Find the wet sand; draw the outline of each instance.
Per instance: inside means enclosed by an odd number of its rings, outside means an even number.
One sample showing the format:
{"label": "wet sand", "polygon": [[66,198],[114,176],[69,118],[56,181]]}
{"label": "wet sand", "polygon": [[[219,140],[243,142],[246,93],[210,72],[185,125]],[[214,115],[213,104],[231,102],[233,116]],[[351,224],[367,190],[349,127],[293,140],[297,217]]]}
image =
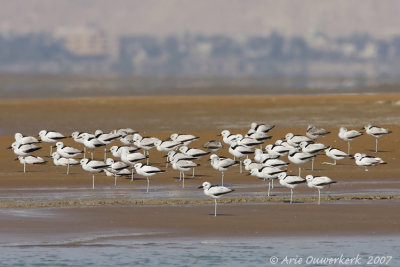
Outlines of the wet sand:
{"label": "wet sand", "polygon": [[[252,121],[273,123],[277,127],[271,131],[271,143],[289,133],[304,134],[308,122],[331,131],[321,142],[346,150],[348,145],[337,137],[338,127],[342,125],[357,129],[368,123],[377,124],[389,128],[393,133],[380,139],[378,155],[389,164],[365,169],[355,166],[354,160],[346,159],[339,161],[337,166],[321,165],[323,161],[332,161],[323,155],[317,157],[315,170],[311,172],[309,162],[301,174],[326,175],[339,182],[331,187],[329,199],[324,189],[321,207],[315,204],[317,192],[302,185],[295,190],[294,197],[298,203],[288,205],[289,190],[278,185],[273,189],[271,198],[266,197],[267,183],[256,178],[239,173],[238,167],[226,172],[225,183],[236,191],[222,199],[217,219],[210,215],[213,211],[212,200],[207,199],[197,187],[203,182],[220,183],[220,173],[212,169],[204,158],[199,161],[201,165],[196,171],[195,179],[185,179],[185,189],[180,188],[179,173],[168,168],[167,172],[151,178],[149,194],[145,194],[146,181],[141,177],[135,176],[135,182],[123,178],[119,179],[117,188],[113,187],[113,179],[102,174],[96,175],[96,190],[91,190],[91,175],[83,172],[79,166],[73,167],[71,175],[65,176],[65,168],[53,166],[51,162],[42,166],[28,166],[25,175],[11,150],[1,149],[0,154],[0,202],[2,221],[3,236],[15,233],[25,236],[58,235],[74,236],[86,232],[99,234],[107,232],[162,232],[164,236],[180,237],[201,235],[246,236],[334,234],[399,234],[400,165],[398,164],[400,155],[400,106],[394,104],[400,100],[400,95],[377,95],[238,97],[183,97],[63,99],[43,100],[16,100],[0,101],[2,133],[0,147],[6,148],[12,143],[14,131],[32,135],[42,129],[53,129],[69,134],[74,130],[91,131],[98,129],[108,130],[120,127],[131,127],[142,133],[164,139],[174,132],[188,132],[200,136],[200,140],[192,143],[192,147],[200,147],[223,129],[230,129],[235,133],[245,133]],[[374,155],[375,141],[371,136],[364,135],[351,143],[351,151]],[[163,154],[151,149],[149,162],[161,168],[165,168]],[[49,152],[49,144],[43,144],[43,149],[34,154],[45,157]],[[292,164],[288,169],[289,173],[296,174],[299,169]],[[226,147],[217,154],[228,156]],[[98,151],[95,158],[101,159],[102,152]],[[66,140],[67,144],[77,146],[71,140]]]}

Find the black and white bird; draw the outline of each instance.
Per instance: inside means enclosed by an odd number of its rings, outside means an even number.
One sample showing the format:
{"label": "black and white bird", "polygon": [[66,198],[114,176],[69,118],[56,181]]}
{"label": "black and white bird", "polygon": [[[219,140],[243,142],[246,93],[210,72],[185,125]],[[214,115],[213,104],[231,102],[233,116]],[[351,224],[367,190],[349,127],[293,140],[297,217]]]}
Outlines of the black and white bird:
{"label": "black and white bird", "polygon": [[146,153],[148,157],[147,157],[146,162],[148,165],[150,156],[148,151],[155,147],[155,141],[159,140],[158,138],[152,137],[143,137],[139,134],[137,133],[133,135],[134,145],[144,150],[144,155],[146,155]]}
{"label": "black and white bird", "polygon": [[52,159],[55,166],[62,166],[67,167],[67,173],[66,171],[67,176],[69,174],[70,166],[77,165],[81,164],[80,163],[80,162],[72,158],[67,158],[63,157],[59,154],[57,152],[53,152],[51,156]]}
{"label": "black and white bird", "polygon": [[94,136],[87,133],[83,133],[82,136],[84,142],[83,143],[85,147],[91,149],[91,157],[93,160],[94,156],[94,149],[95,149],[99,147],[106,146],[106,144],[101,141]]}
{"label": "black and white bird", "polygon": [[234,156],[234,157],[239,159],[240,171],[241,174],[242,172],[242,158],[253,153],[252,149],[246,146],[240,145],[235,141],[234,140],[231,144],[231,145],[229,148],[229,153]]}
{"label": "black and white bird", "polygon": [[250,128],[251,129],[257,132],[260,132],[267,133],[275,127],[275,125],[272,125],[261,123],[252,122]]}
{"label": "black and white bird", "polygon": [[237,141],[238,137],[238,135],[236,134],[231,134],[229,130],[224,130],[219,134],[216,136],[222,136],[223,138],[223,142],[228,145],[231,146],[232,144],[232,142]]}
{"label": "black and white bird", "polygon": [[175,134],[171,134],[170,139],[174,141],[182,143],[182,145],[188,146],[190,143],[198,139],[199,139],[199,137],[189,134],[183,134],[173,133]]}
{"label": "black and white bird", "polygon": [[60,155],[65,158],[72,158],[83,153],[84,152],[80,150],[70,146],[65,146],[63,142],[57,142],[55,146],[57,149],[56,153],[57,152]]}
{"label": "black and white bird", "polygon": [[315,157],[316,155],[308,153],[302,152],[298,152],[297,149],[292,149],[289,153],[288,158],[291,162],[299,166],[299,172],[298,176],[301,176],[301,166],[307,162],[311,159]]}
{"label": "black and white bird", "polygon": [[272,136],[268,136],[268,134],[263,132],[259,132],[253,129],[250,129],[245,136],[245,137],[249,137],[257,140],[258,141],[264,141],[272,138]]}
{"label": "black and white bird", "polygon": [[356,153],[354,156],[356,165],[360,166],[365,167],[365,171],[368,171],[367,167],[372,166],[384,164],[388,164],[379,157],[375,157],[366,155],[367,154]]}
{"label": "black and white bird", "polygon": [[[113,161],[115,160],[111,158],[107,158],[106,160],[106,164],[110,166],[104,170],[106,170],[111,173],[114,177],[114,186],[117,186],[117,177],[123,175],[130,175],[131,173],[130,171],[126,172],[128,167],[129,167],[127,164],[121,161]],[[121,171],[124,171],[122,174]]]}
{"label": "black and white bird", "polygon": [[139,151],[141,149],[131,146],[112,146],[109,151],[110,152],[112,153],[113,157],[117,158],[121,158],[121,156],[123,148],[127,148],[128,149],[128,153],[134,153]]}
{"label": "black and white bird", "polygon": [[24,168],[24,174],[26,171],[26,164],[34,165],[41,164],[45,164],[46,162],[43,158],[30,155],[26,156],[17,156],[19,157],[15,160],[19,160],[20,163],[23,164]]}
{"label": "black and white bird", "polygon": [[224,172],[228,170],[230,167],[235,166],[239,163],[239,162],[232,159],[231,158],[219,157],[215,154],[211,154],[213,155],[210,155],[211,166],[216,170],[220,171],[221,173],[221,183],[223,186],[224,182]]}
{"label": "black and white bird", "polygon": [[277,156],[279,157],[285,155],[289,152],[291,148],[289,148],[283,145],[273,144],[268,144],[265,148],[265,149],[268,153],[268,154]]}
{"label": "black and white bird", "polygon": [[222,148],[223,148],[223,146],[221,142],[219,141],[213,140],[211,140],[209,141],[203,145],[203,149],[204,148],[212,152],[216,152]]}
{"label": "black and white bird", "polygon": [[175,158],[173,159],[175,160],[171,161],[172,165],[172,168],[179,171],[180,173],[180,180],[182,180],[182,188],[184,188],[185,184],[185,174],[183,174],[187,171],[189,171],[196,167],[200,166],[200,165],[190,160],[189,160],[182,158]]}
{"label": "black and white bird", "polygon": [[320,203],[320,190],[324,188],[324,186],[328,185],[330,187],[331,184],[336,183],[336,181],[334,181],[328,177],[326,176],[319,176],[307,175],[306,178],[307,183],[308,187],[313,188],[317,188],[318,190],[318,206]]}
{"label": "black and white bird", "polygon": [[[67,138],[62,134],[58,132],[54,131],[41,130],[38,135],[40,138],[42,142],[52,143],[56,143],[57,142],[60,140]],[[51,144],[50,149],[50,155],[52,155],[52,150],[53,146]]]}
{"label": "black and white bird", "polygon": [[298,185],[306,182],[306,179],[303,178],[299,176],[289,175],[285,172],[278,174],[278,178],[281,185],[285,187],[290,188],[291,192],[290,201],[291,204],[293,201],[293,189]]}
{"label": "black and white bird", "polygon": [[204,194],[209,197],[213,198],[215,203],[214,216],[217,216],[217,199],[221,197],[223,195],[233,192],[234,190],[227,187],[221,186],[212,185],[208,182],[204,182],[201,186],[197,187],[200,189],[202,188],[204,190]]}
{"label": "black and white bird", "polygon": [[121,143],[125,145],[132,145],[134,142],[133,138],[133,134],[125,134],[127,135],[122,135],[119,140],[120,140]]}
{"label": "black and white bird", "polygon": [[[321,143],[315,143],[305,142],[301,142],[299,145],[302,150],[302,152],[309,153],[315,155],[323,151],[327,148],[327,146]],[[314,169],[314,161],[315,157],[313,157],[312,160],[312,172]]]}
{"label": "black and white bird", "polygon": [[135,168],[137,174],[142,176],[146,177],[147,181],[147,187],[146,191],[148,194],[149,188],[149,177],[150,177],[158,173],[160,173],[165,172],[165,171],[155,167],[147,165],[143,165],[142,163],[138,163],[134,165],[134,169]]}
{"label": "black and white bird", "polygon": [[339,160],[343,159],[347,157],[351,157],[348,154],[336,148],[330,146],[326,148],[325,151],[326,156],[333,159],[335,161],[332,163],[328,162],[324,162],[321,164],[326,164],[335,165],[337,164],[336,161]]}
{"label": "black and white bird", "polygon": [[106,146],[110,144],[115,140],[119,139],[122,135],[117,133],[109,132],[111,133],[105,133],[101,130],[96,130],[95,133],[95,138],[96,138],[101,142],[105,144],[104,149],[104,160],[106,160],[106,153],[107,151]]}
{"label": "black and white bird", "polygon": [[128,147],[124,147],[121,151],[121,160],[125,163],[131,166],[132,170],[131,171],[131,181],[133,181],[133,166],[137,163],[147,158],[148,157],[143,154],[138,152],[130,153],[130,151]]}
{"label": "black and white bird", "polygon": [[346,130],[348,129],[344,127],[340,127],[339,133],[338,134],[339,138],[343,140],[348,143],[348,150],[347,154],[350,154],[350,142],[354,140],[356,138],[362,135],[363,135],[363,133],[355,130]]}
{"label": "black and white bird", "polygon": [[34,144],[21,144],[17,142],[15,142],[7,149],[13,149],[14,154],[15,154],[18,156],[24,156],[22,157],[28,156],[32,153],[36,151],[41,149],[41,147],[39,147]]}
{"label": "black and white bird", "polygon": [[174,150],[176,150],[178,147],[182,145],[182,143],[176,141],[168,140],[163,140],[165,141],[160,140],[156,140],[154,143],[154,146],[155,144],[157,150],[161,152],[168,152]]}
{"label": "black and white bird", "polygon": [[262,145],[264,141],[260,141],[254,138],[250,137],[243,137],[243,135],[239,134],[238,133],[238,137],[236,141],[239,145],[247,146],[248,147],[253,148],[257,146]]}
{"label": "black and white bird", "polygon": [[83,134],[85,134],[85,132],[81,132],[75,131],[71,133],[71,136],[75,142],[79,143],[83,145],[83,150],[84,158],[86,158],[86,146],[85,148],[84,143]]}
{"label": "black and white bird", "polygon": [[81,159],[80,162],[82,169],[91,173],[92,173],[92,189],[96,188],[95,187],[95,173],[98,173],[104,171],[102,170],[111,166],[107,164],[102,161],[93,160],[89,159],[85,158],[87,159]]}
{"label": "black and white bird", "polygon": [[30,136],[25,136],[20,133],[15,133],[14,138],[15,136],[15,141],[20,144],[30,144],[39,143],[40,141],[35,138],[36,137]]}
{"label": "black and white bird", "polygon": [[378,150],[378,139],[383,136],[391,133],[391,131],[387,129],[381,127],[370,125],[372,124],[368,124],[364,126],[363,129],[365,129],[367,134],[374,137],[376,140],[376,149],[375,151],[377,154]]}
{"label": "black and white bird", "polygon": [[330,132],[322,128],[318,128],[313,125],[314,124],[309,124],[306,131],[306,136],[312,139],[312,140],[316,140],[328,134],[330,134]]}
{"label": "black and white bird", "polygon": [[253,169],[260,169],[264,166],[260,163],[256,162],[252,162],[251,159],[246,159],[243,161],[244,167],[245,165],[245,170],[250,171]]}
{"label": "black and white bird", "polygon": [[180,152],[190,157],[196,158],[200,158],[209,154],[211,153],[200,149],[194,148],[190,148],[186,146],[181,146],[179,149]]}
{"label": "black and white bird", "polygon": [[308,142],[312,141],[311,139],[305,136],[301,135],[295,135],[292,133],[287,133],[285,136],[285,141],[286,139],[287,143],[293,147],[299,147],[299,144],[302,142]]}
{"label": "black and white bird", "polygon": [[249,174],[248,175],[256,176],[257,177],[264,180],[268,180],[268,189],[267,196],[270,196],[271,182],[273,179],[277,179],[279,174],[285,172],[285,171],[280,169],[276,167],[272,167],[264,166],[262,168],[258,169],[255,168],[251,170]]}

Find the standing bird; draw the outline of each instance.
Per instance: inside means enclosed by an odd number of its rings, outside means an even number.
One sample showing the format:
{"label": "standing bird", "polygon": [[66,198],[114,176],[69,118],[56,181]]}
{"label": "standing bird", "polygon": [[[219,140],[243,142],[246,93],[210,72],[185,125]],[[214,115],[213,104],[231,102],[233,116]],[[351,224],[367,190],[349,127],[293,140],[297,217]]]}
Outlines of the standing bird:
{"label": "standing bird", "polygon": [[133,166],[140,161],[144,160],[148,157],[143,154],[138,152],[130,153],[130,151],[129,147],[123,147],[121,153],[121,160],[125,163],[131,166],[131,181],[133,181]]}
{"label": "standing bird", "polygon": [[365,129],[367,134],[374,137],[376,140],[376,154],[378,151],[378,139],[384,135],[389,134],[392,132],[384,128],[376,126],[372,126],[371,124],[367,124],[367,125],[362,128]]}
{"label": "standing bird", "polygon": [[246,155],[253,154],[253,152],[251,148],[241,145],[240,145],[235,141],[234,140],[231,144],[231,145],[229,148],[229,153],[235,157],[235,158],[239,158],[240,172],[241,174],[242,172],[242,158],[246,156]]}
{"label": "standing bird", "polygon": [[330,179],[329,177],[325,176],[319,176],[307,175],[306,178],[307,183],[308,187],[313,188],[317,188],[318,190],[318,206],[320,203],[320,190],[324,188],[324,186],[328,185],[330,188],[330,185],[337,182]]}
{"label": "standing bird", "polygon": [[228,145],[231,146],[232,142],[237,141],[238,137],[239,136],[235,134],[231,134],[229,130],[224,130],[219,134],[216,136],[222,136],[223,138],[223,142]]}
{"label": "standing bird", "polygon": [[82,169],[91,173],[92,173],[92,189],[94,189],[95,185],[95,176],[94,178],[95,173],[98,173],[104,171],[102,170],[111,166],[107,164],[102,161],[93,160],[89,159],[81,159],[80,162]]}
{"label": "standing bird", "polygon": [[[110,158],[107,158],[106,160],[106,164],[111,166],[104,170],[106,170],[111,173],[114,177],[114,186],[118,185],[117,184],[117,176],[124,175],[128,175],[132,173],[130,171],[126,172],[128,167],[129,167],[126,163],[119,161],[115,162],[114,159]],[[121,171],[125,171],[123,172],[121,174]]]}
{"label": "standing bird", "polygon": [[19,156],[28,156],[32,153],[36,151],[41,149],[41,147],[39,147],[33,144],[21,144],[17,142],[15,142],[7,149],[13,149],[14,154],[18,155]]}
{"label": "standing bird", "polygon": [[[52,131],[41,130],[38,135],[40,138],[42,142],[53,143],[59,142],[58,141],[66,138],[65,136],[58,132]],[[50,155],[52,155],[52,147],[54,146],[50,146]]]}
{"label": "standing bird", "polygon": [[[68,158],[72,158],[78,155],[83,153],[84,152],[80,150],[69,146],[66,146],[62,143],[64,142],[57,142],[55,147],[57,148],[57,152],[61,157]],[[70,161],[68,161],[67,164],[67,175],[69,172],[69,165]]]}
{"label": "standing bird", "polygon": [[294,149],[292,150],[291,150],[288,156],[288,159],[293,163],[299,166],[299,172],[298,176],[301,176],[301,165],[305,164],[307,162],[312,158],[316,156],[313,154],[303,152],[299,152],[295,149]]}
{"label": "standing bird", "polygon": [[285,172],[283,173],[278,174],[278,178],[281,185],[285,187],[290,188],[291,191],[290,204],[292,204],[293,196],[293,189],[299,184],[307,182],[305,181],[307,180],[299,176],[286,175],[288,174]]}
{"label": "standing bird", "polygon": [[[299,145],[302,150],[302,152],[309,153],[315,155],[316,155],[320,152],[325,150],[327,147],[327,146],[321,143],[317,143],[301,142]],[[314,169],[314,161],[315,157],[313,157],[312,160],[312,172]]]}
{"label": "standing bird", "polygon": [[83,136],[84,132],[80,132],[76,131],[74,132],[72,132],[71,135],[75,142],[79,143],[83,145],[83,150],[84,158],[86,158],[86,147],[84,145],[84,141]]}
{"label": "standing bird", "polygon": [[179,142],[186,146],[190,144],[192,142],[200,138],[198,137],[193,135],[187,134],[183,134],[173,133],[175,134],[171,134],[170,139],[174,141]]}
{"label": "standing bird", "polygon": [[222,186],[211,185],[209,182],[204,182],[201,186],[197,187],[200,189],[203,188],[204,192],[205,195],[213,198],[215,203],[215,208],[214,217],[218,216],[217,215],[217,199],[221,197],[223,195],[234,191],[235,190]]}
{"label": "standing bird", "polygon": [[204,148],[212,152],[216,152],[222,148],[223,146],[221,142],[219,141],[213,140],[211,140],[209,141],[203,145],[203,149]]}
{"label": "standing bird", "polygon": [[91,157],[92,161],[94,157],[94,149],[102,146],[106,146],[106,144],[101,141],[94,136],[91,135],[87,133],[83,133],[82,136],[84,142],[83,143],[85,147],[91,149]]}
{"label": "standing bird", "polygon": [[15,141],[19,143],[20,144],[28,144],[39,143],[40,141],[35,138],[36,137],[30,136],[24,136],[20,133],[15,133],[14,138],[15,136]]}
{"label": "standing bird", "polygon": [[80,162],[72,158],[69,158],[61,157],[61,155],[56,152],[53,152],[51,156],[52,159],[53,157],[53,162],[55,166],[63,166],[67,167],[67,171],[66,173],[68,176],[69,172],[69,166],[74,165],[79,165],[80,163]]}
{"label": "standing bird", "polygon": [[[211,153],[209,152],[207,152],[200,149],[192,148],[187,148],[189,147],[182,145],[179,149],[180,152],[188,156],[196,159],[200,159],[200,158],[209,154]],[[195,168],[193,168],[192,178],[195,174]]]}
{"label": "standing bird", "polygon": [[311,139],[305,136],[301,135],[295,135],[292,133],[287,133],[285,136],[287,143],[293,147],[299,147],[299,144],[302,142],[310,142],[311,140]]}
{"label": "standing bird", "polygon": [[251,129],[257,132],[260,132],[267,133],[275,127],[275,125],[271,125],[260,123],[261,124],[254,122],[252,122],[250,128],[251,126]]}
{"label": "standing bird", "polygon": [[44,164],[47,162],[40,157],[38,157],[29,155],[27,156],[17,156],[19,157],[14,160],[19,160],[21,164],[25,165],[24,166],[24,174],[26,171],[26,164]]}
{"label": "standing bird", "polygon": [[155,142],[160,139],[158,139],[153,137],[143,137],[139,134],[137,133],[133,135],[134,145],[144,150],[144,154],[146,157],[146,151],[147,153],[147,157],[146,162],[148,165],[149,161],[149,150],[155,147]]}
{"label": "standing bird", "polygon": [[268,190],[267,194],[268,198],[270,196],[271,182],[272,179],[277,179],[279,174],[285,172],[285,171],[280,169],[276,167],[272,167],[264,166],[262,168],[258,169],[255,168],[251,170],[249,174],[246,175],[250,175],[255,176],[257,177],[264,180],[264,181],[268,179]]}
{"label": "standing bird", "polygon": [[190,160],[187,160],[183,158],[182,159],[178,158],[175,158],[172,162],[171,160],[172,166],[172,168],[179,171],[180,173],[180,180],[182,180],[182,188],[184,188],[185,178],[184,172],[187,171],[188,171],[196,167],[200,166],[200,165]]}
{"label": "standing bird", "polygon": [[311,124],[309,125],[308,126],[306,132],[306,136],[312,139],[312,140],[316,140],[328,134],[330,134],[330,132],[325,130],[326,129],[321,128],[317,128],[313,125]]}
{"label": "standing bird", "polygon": [[348,143],[348,152],[346,153],[350,154],[350,142],[356,138],[362,135],[363,135],[363,133],[355,130],[348,130],[344,127],[340,127],[339,134],[338,133],[339,138],[340,138]]}
{"label": "standing bird", "polygon": [[147,188],[146,193],[148,193],[149,187],[149,177],[155,175],[155,174],[165,172],[164,170],[161,170],[155,167],[147,165],[143,165],[142,163],[138,163],[134,165],[134,167],[136,171],[136,173],[142,176],[146,177],[147,181]]}
{"label": "standing bird", "polygon": [[96,130],[95,133],[95,138],[96,138],[101,142],[105,144],[104,149],[104,160],[106,160],[106,153],[107,151],[106,146],[115,140],[120,138],[123,135],[116,133],[105,133],[101,130]]}
{"label": "standing bird", "polygon": [[351,157],[348,154],[336,148],[328,146],[325,150],[325,154],[330,158],[334,159],[334,163],[324,162],[321,164],[325,164],[336,165],[336,160],[340,160],[345,158],[346,157]]}
{"label": "standing bird", "polygon": [[367,167],[370,166],[380,165],[383,164],[388,164],[380,158],[366,155],[367,154],[356,153],[354,156],[356,164],[356,165],[365,167],[365,171],[368,171]]}
{"label": "standing bird", "polygon": [[269,153],[267,154],[278,156],[278,157],[281,156],[286,155],[290,150],[291,149],[283,145],[273,144],[268,144],[265,148],[265,150]]}
{"label": "standing bird", "polygon": [[244,167],[245,165],[245,170],[250,171],[253,169],[260,169],[264,166],[260,163],[250,161],[252,160],[250,159],[246,159],[243,161]]}
{"label": "standing bird", "polygon": [[221,177],[221,183],[223,186],[224,176],[224,172],[228,170],[228,168],[229,168],[238,164],[239,162],[236,161],[232,159],[223,157],[219,157],[215,154],[212,154],[210,157],[211,164],[214,169],[220,171],[222,176]]}

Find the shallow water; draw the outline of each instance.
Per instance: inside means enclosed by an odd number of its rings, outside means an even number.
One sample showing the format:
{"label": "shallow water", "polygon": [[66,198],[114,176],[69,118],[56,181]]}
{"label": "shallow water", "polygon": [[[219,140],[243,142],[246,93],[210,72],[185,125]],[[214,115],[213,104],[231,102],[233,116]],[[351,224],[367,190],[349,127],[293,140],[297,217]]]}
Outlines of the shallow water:
{"label": "shallow water", "polygon": [[[346,265],[356,266],[400,266],[400,236],[354,237],[287,237],[243,238],[206,239],[202,238],[182,239],[158,239],[154,238],[146,239],[132,234],[131,238],[125,239],[95,236],[91,239],[83,239],[79,242],[61,242],[49,244],[5,244],[1,246],[0,266],[139,266],[259,266],[331,266],[325,263],[330,259],[353,258],[358,262]],[[384,264],[373,264],[378,259]],[[334,266],[343,266],[343,264],[338,264]]]}

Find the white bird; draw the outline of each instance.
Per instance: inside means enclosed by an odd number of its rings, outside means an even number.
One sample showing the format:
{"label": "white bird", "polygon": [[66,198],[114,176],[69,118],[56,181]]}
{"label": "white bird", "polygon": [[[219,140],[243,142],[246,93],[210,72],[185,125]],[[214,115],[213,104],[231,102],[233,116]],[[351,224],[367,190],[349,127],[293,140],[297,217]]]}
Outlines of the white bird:
{"label": "white bird", "polygon": [[252,122],[251,125],[251,129],[252,129],[257,132],[260,132],[267,133],[275,127],[274,125],[270,125],[261,123],[260,124],[255,122]]}
{"label": "white bird", "polygon": [[193,135],[187,134],[183,134],[173,133],[175,134],[171,134],[170,139],[174,141],[179,142],[186,146],[187,146],[192,142],[200,138],[198,137]]}
{"label": "white bird", "polygon": [[277,141],[276,139],[275,145],[278,145],[283,146],[289,149],[290,150],[293,148],[295,148],[287,142],[280,139],[278,139]]}
{"label": "white bird", "polygon": [[263,167],[264,166],[260,163],[250,161],[252,160],[250,159],[246,159],[243,161],[244,167],[245,165],[245,170],[250,171],[253,169],[259,169]]}
{"label": "white bird", "polygon": [[279,157],[280,156],[272,155],[271,155],[267,153],[262,153],[264,152],[260,149],[255,149],[254,156],[254,160],[260,163],[261,163],[269,159],[274,159]]}
{"label": "white bird", "polygon": [[213,152],[217,152],[219,150],[223,147],[222,143],[219,141],[213,140],[211,140],[209,141],[203,145],[203,149],[204,148],[208,150]]}
{"label": "white bird", "polygon": [[120,134],[122,136],[128,135],[132,135],[136,133],[138,133],[138,132],[130,128],[121,128],[119,129],[113,130],[112,133]]}
{"label": "white bird", "polygon": [[268,144],[265,148],[265,149],[268,153],[268,154],[272,155],[281,156],[285,155],[289,152],[291,148],[286,147],[286,146],[275,144]]}
{"label": "white bird", "polygon": [[295,135],[292,133],[287,133],[285,136],[287,143],[293,147],[298,147],[301,142],[310,142],[311,140],[311,139],[305,136],[301,135]]}
{"label": "white bird", "polygon": [[63,142],[57,142],[55,146],[57,149],[57,153],[63,157],[68,158],[72,158],[78,155],[83,153],[84,152],[80,150],[73,147],[67,146],[65,146]]}
{"label": "white bird", "polygon": [[388,164],[380,158],[366,155],[367,154],[356,153],[354,156],[356,164],[356,165],[365,167],[365,171],[368,171],[367,167],[370,166],[380,165],[383,164]]}
{"label": "white bird", "polygon": [[[106,170],[111,173],[114,177],[114,184],[116,187],[117,183],[117,176],[126,175],[130,175],[131,173],[129,170],[127,174],[125,171],[129,167],[126,163],[119,161],[115,162],[114,159],[110,158],[107,158],[106,160],[106,164],[110,166],[104,170]],[[124,170],[124,172],[122,173],[120,172]]]}
{"label": "white bird", "polygon": [[376,140],[376,154],[378,151],[378,139],[384,135],[392,133],[389,130],[381,127],[375,126],[370,125],[372,124],[368,124],[364,126],[363,129],[365,129],[367,134],[374,137]]}
{"label": "white bird", "polygon": [[144,154],[145,156],[147,151],[147,165],[149,162],[149,150],[155,147],[155,141],[159,140],[159,139],[152,137],[143,137],[139,134],[137,133],[133,135],[134,144],[138,147],[144,150]]}
{"label": "white bird", "polygon": [[278,174],[278,178],[281,185],[285,187],[290,188],[291,192],[290,201],[291,204],[293,201],[293,189],[299,184],[307,182],[305,181],[307,180],[299,176],[287,175],[287,173],[285,172],[283,173]]}
{"label": "white bird", "polygon": [[310,124],[309,124],[306,131],[306,136],[314,140],[316,140],[330,133],[331,132],[324,130],[326,129],[320,128],[316,128],[314,125]]}
{"label": "white bird", "polygon": [[307,162],[312,158],[316,156],[313,154],[301,152],[299,152],[295,149],[294,149],[289,152],[288,159],[293,163],[299,166],[299,172],[298,176],[301,176],[301,165],[305,164]]}
{"label": "white bird", "polygon": [[263,143],[263,141],[258,141],[257,139],[250,137],[244,137],[240,134],[237,134],[238,137],[236,141],[239,145],[243,145],[252,148],[256,146],[264,144]]}
{"label": "white bird", "polygon": [[102,161],[93,160],[89,159],[85,158],[87,159],[81,159],[80,162],[82,169],[91,173],[92,173],[92,189],[94,189],[95,185],[95,176],[94,178],[95,173],[98,173],[103,171],[103,169],[107,168],[110,166]]}
{"label": "white bird", "polygon": [[124,135],[120,137],[120,142],[125,145],[132,145],[134,143],[133,134],[126,134],[128,135]]}
{"label": "white bird", "polygon": [[286,167],[290,164],[289,163],[276,158],[269,158],[271,159],[266,159],[260,163],[264,166],[275,167],[283,168],[281,167]]}
{"label": "white bird", "polygon": [[272,179],[277,179],[279,174],[285,172],[285,171],[280,169],[276,167],[272,167],[264,166],[260,169],[255,169],[257,168],[252,169],[248,175],[256,176],[257,177],[264,180],[268,180],[268,189],[267,196],[270,196],[271,182]]}
{"label": "white bird", "polygon": [[204,192],[205,195],[213,198],[215,203],[215,209],[214,216],[217,216],[217,199],[221,197],[223,195],[234,191],[235,190],[222,186],[211,185],[209,182],[204,182],[201,186],[197,187],[200,188],[198,189],[203,188]]}
{"label": "white bird", "polygon": [[144,160],[148,157],[143,154],[138,152],[130,153],[128,147],[123,147],[121,153],[121,160],[132,167],[131,176],[131,181],[133,181],[133,166],[140,161]]}
{"label": "white bird", "polygon": [[239,158],[240,172],[241,174],[242,172],[242,158],[246,156],[246,155],[253,154],[253,153],[252,149],[246,146],[240,145],[235,141],[234,140],[231,144],[231,145],[229,148],[229,153],[235,157],[235,158]]}
{"label": "white bird", "polygon": [[95,133],[95,138],[96,138],[101,142],[105,144],[104,149],[104,160],[106,160],[106,153],[107,151],[106,146],[115,140],[120,138],[123,135],[116,133],[111,132],[109,133],[105,133],[101,130],[96,130]]}
{"label": "white bird", "polygon": [[223,141],[224,143],[229,145],[230,147],[232,143],[232,142],[237,141],[238,137],[239,136],[235,134],[231,134],[229,130],[224,130],[219,134],[216,136],[221,136],[223,137]]}
{"label": "white bird", "polygon": [[47,162],[40,157],[38,157],[29,155],[27,156],[17,156],[19,157],[15,160],[19,160],[20,163],[24,165],[24,174],[26,171],[26,164],[44,164]]}
{"label": "white bird", "polygon": [[14,138],[15,136],[15,141],[19,143],[20,144],[28,144],[39,143],[40,141],[35,138],[36,137],[30,136],[24,136],[20,133],[15,133]]}
{"label": "white bird", "polygon": [[113,157],[117,158],[121,158],[121,155],[123,148],[127,148],[128,149],[128,153],[134,153],[140,150],[141,149],[131,146],[112,146],[110,149],[111,154],[112,152]]}
{"label": "white bird", "polygon": [[179,149],[180,152],[190,157],[196,158],[200,158],[209,154],[211,153],[203,150],[194,148],[187,148],[189,147],[182,145]]}
{"label": "white bird", "polygon": [[94,149],[100,147],[105,146],[106,144],[99,140],[94,136],[87,134],[89,133],[85,133],[81,135],[84,141],[83,143],[85,147],[91,149],[91,157],[93,160],[94,156]]}
{"label": "white bird", "polygon": [[224,176],[224,172],[228,170],[229,168],[238,164],[238,162],[232,159],[223,157],[219,157],[215,154],[211,154],[213,155],[210,155],[211,166],[216,170],[220,171],[222,176],[221,177],[221,183],[223,186]]}
{"label": "white bird", "polygon": [[159,140],[157,140],[154,142],[154,146],[155,144],[157,150],[161,152],[168,152],[177,149],[180,145],[181,147],[182,143],[175,141],[167,140],[163,141]]}
{"label": "white bird", "polygon": [[306,178],[307,183],[308,187],[313,188],[317,188],[318,190],[318,206],[320,203],[320,190],[324,188],[324,186],[328,185],[330,187],[331,183],[332,184],[337,182],[332,180],[328,177],[326,176],[319,176],[307,175]]}
{"label": "white bird", "polygon": [[83,145],[83,150],[84,158],[86,158],[86,147],[84,145],[83,133],[84,134],[86,133],[82,132],[74,131],[76,132],[72,132],[71,135],[75,142],[79,143]]}
{"label": "white bird", "polygon": [[267,133],[261,132],[259,132],[253,129],[250,129],[245,136],[248,137],[256,139],[258,141],[264,141],[272,138],[272,136],[268,136]]}
{"label": "white bird", "polygon": [[14,154],[18,155],[19,156],[28,156],[32,153],[36,151],[41,149],[41,147],[39,147],[33,144],[21,144],[17,142],[15,142],[7,149],[13,149]]}
{"label": "white bird", "polygon": [[344,127],[340,127],[339,134],[338,133],[339,138],[340,138],[348,143],[348,152],[346,153],[350,154],[350,142],[356,138],[362,135],[363,135],[363,133],[355,130],[348,130]]}
{"label": "white bird", "polygon": [[[315,143],[305,142],[301,142],[299,145],[302,150],[302,152],[309,153],[315,155],[316,155],[320,152],[324,151],[327,147],[327,146],[321,143]],[[315,157],[313,157],[312,160],[312,172],[314,169],[314,161]]]}
{"label": "white bird", "polygon": [[[51,131],[41,130],[38,135],[40,138],[42,142],[53,143],[59,142],[58,141],[66,138],[65,136],[60,133],[55,131]],[[50,146],[50,155],[52,155],[52,147],[54,146]]]}
{"label": "white bird", "polygon": [[351,157],[348,154],[336,148],[328,146],[325,150],[325,154],[330,158],[334,159],[334,163],[324,162],[321,164],[325,164],[336,165],[336,160],[340,160],[345,158],[346,157]]}
{"label": "white bird", "polygon": [[53,157],[53,162],[55,166],[63,166],[67,167],[67,171],[66,173],[68,176],[69,172],[69,166],[74,165],[79,165],[80,163],[80,162],[72,158],[69,158],[61,157],[61,155],[56,152],[53,152],[51,156],[52,159]]}
{"label": "white bird", "polygon": [[180,159],[175,158],[171,163],[172,163],[172,168],[179,171],[180,173],[180,180],[182,180],[182,188],[184,188],[185,179],[185,175],[184,172],[186,171],[190,171],[190,170],[199,166],[201,166],[200,165],[190,160]]}
{"label": "white bird", "polygon": [[155,174],[165,172],[165,171],[155,167],[147,165],[143,165],[142,163],[138,163],[134,165],[134,167],[136,171],[136,173],[142,176],[146,177],[147,181],[147,188],[146,192],[148,193],[149,187],[149,177],[155,175]]}

